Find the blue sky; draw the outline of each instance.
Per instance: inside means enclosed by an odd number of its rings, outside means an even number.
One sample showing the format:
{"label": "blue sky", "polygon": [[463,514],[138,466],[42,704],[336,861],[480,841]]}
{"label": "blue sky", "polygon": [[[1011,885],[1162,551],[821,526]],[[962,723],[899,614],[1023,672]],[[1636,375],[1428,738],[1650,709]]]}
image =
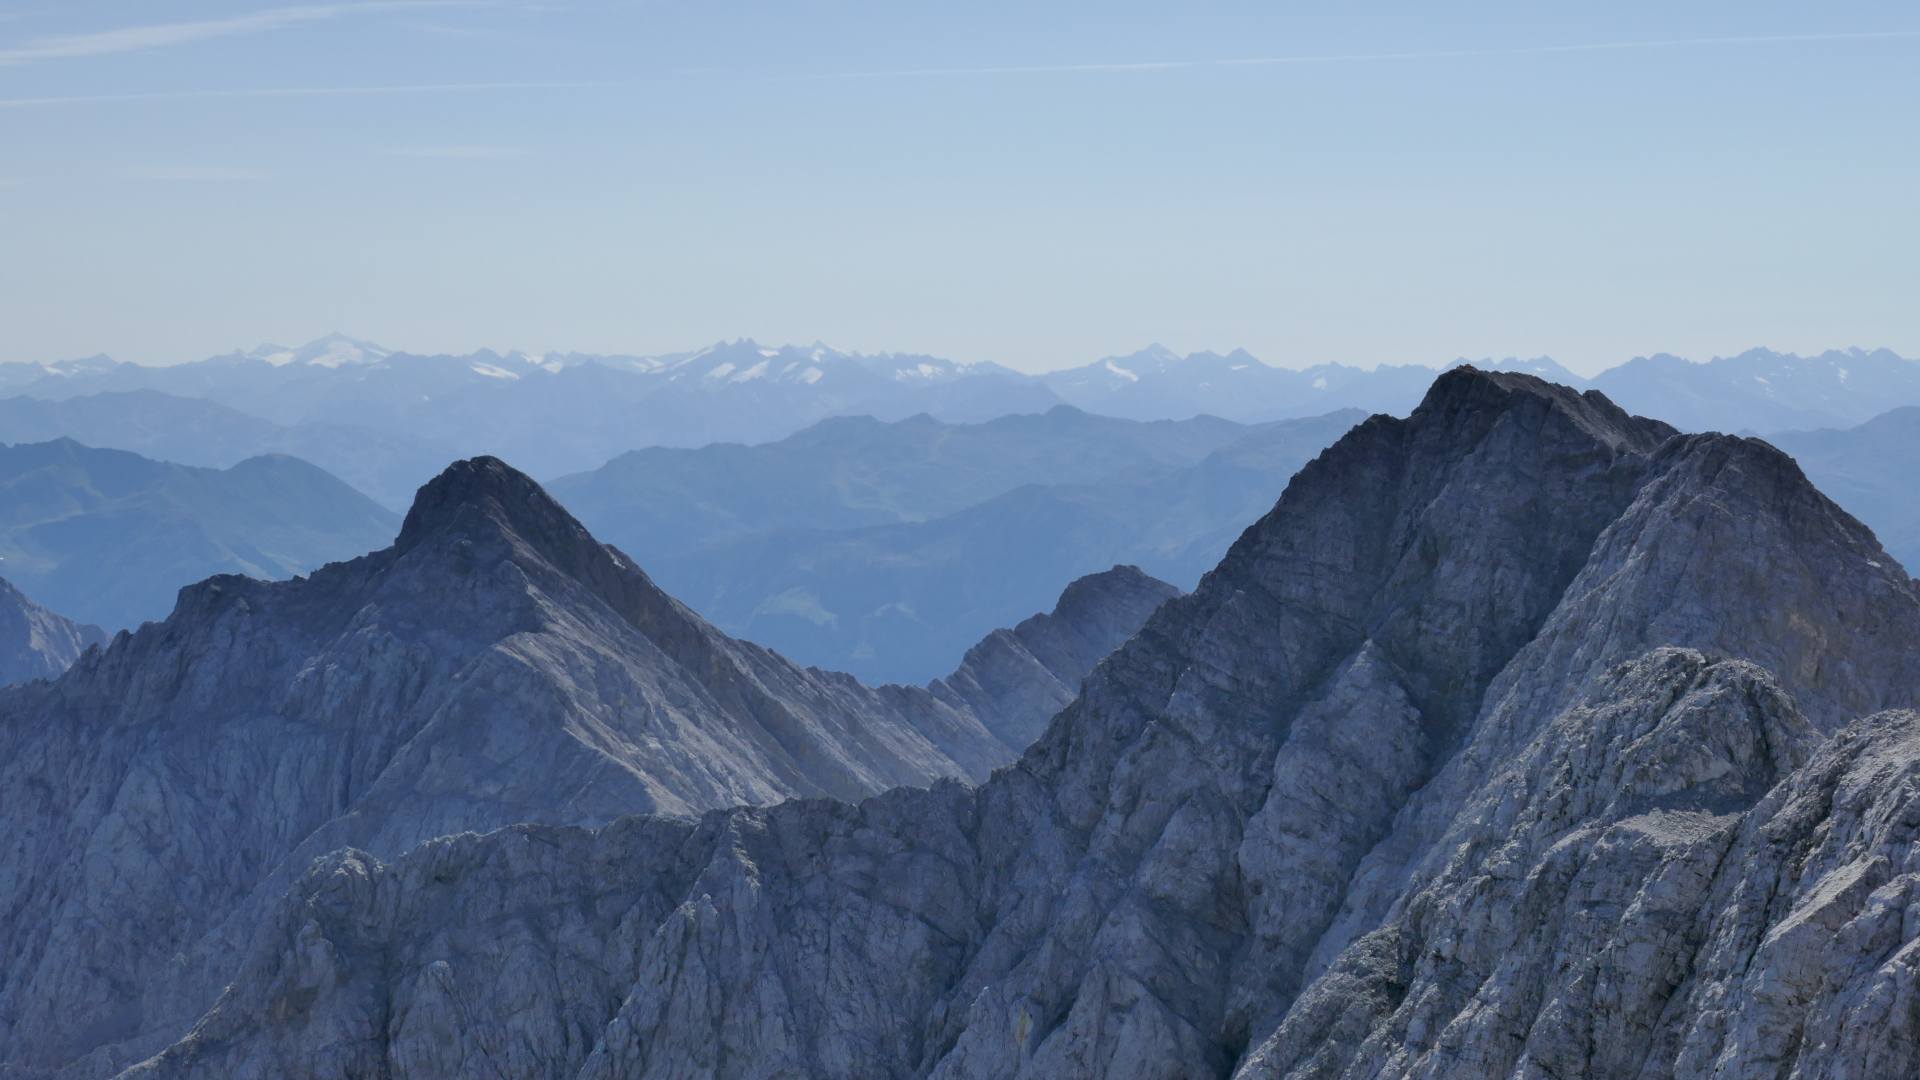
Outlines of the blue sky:
{"label": "blue sky", "polygon": [[1920,356],[1920,11],[1914,3],[1314,4],[746,2],[41,3],[13,0],[0,25],[0,360],[52,360],[101,352],[153,364],[339,330],[401,348],[665,352],[739,336],[935,354],[1045,371],[1160,341],[1180,350],[1245,347],[1272,363],[1441,363],[1458,356],[1551,355],[1584,372],[1657,350],[1703,359],[1757,345],[1804,351],[1859,344]]}

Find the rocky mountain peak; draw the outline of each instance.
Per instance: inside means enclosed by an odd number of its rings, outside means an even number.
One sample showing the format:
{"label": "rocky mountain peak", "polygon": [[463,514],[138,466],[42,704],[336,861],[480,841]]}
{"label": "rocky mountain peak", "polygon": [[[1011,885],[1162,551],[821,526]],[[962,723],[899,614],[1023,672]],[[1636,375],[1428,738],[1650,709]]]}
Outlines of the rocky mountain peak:
{"label": "rocky mountain peak", "polygon": [[[920,686],[868,688],[849,675],[801,668],[770,650],[725,635],[658,588],[628,557],[596,540],[532,479],[490,456],[457,462],[421,489],[394,547],[284,581],[222,575],[183,589],[173,615],[87,653],[60,680],[0,689],[0,814],[23,838],[0,861],[0,1075],[104,1077],[176,1040],[219,996],[261,918],[318,857],[347,848],[388,859],[434,838],[532,823],[597,827],[637,812],[685,821],[710,810],[808,796],[853,800],[953,776],[979,782],[1017,755],[994,711]],[[1152,610],[1123,590],[1105,606],[1093,598],[1060,633],[1117,644]],[[1033,661],[1010,674],[1055,693],[1099,658],[1088,654],[1057,671]],[[19,598],[15,637],[46,636]],[[1005,709],[1031,703],[1009,686]]]}
{"label": "rocky mountain peak", "polygon": [[1462,368],[1438,379],[1411,417],[1371,417],[1304,469],[1191,595],[1159,599],[1122,569],[975,651],[948,691],[998,701],[997,673],[1039,664],[1064,639],[1049,623],[1084,597],[1115,590],[1156,606],[1144,628],[1098,666],[1021,760],[980,785],[895,791],[854,805],[817,798],[712,815],[693,826],[644,818],[589,832],[526,827],[427,845],[385,864],[349,852],[314,868],[263,932],[222,1006],[134,1075],[146,1080],[498,1073],[620,1080],[728,1073],[939,1079],[1234,1076],[1235,1080],[1912,1076],[1920,1066],[1920,935],[1901,915],[1920,902],[1920,719],[1910,713],[1920,682],[1920,599],[1867,533],[1764,442],[1690,435],[1524,374]]}
{"label": "rocky mountain peak", "polygon": [[1427,422],[1457,428],[1470,414],[1490,418],[1503,413],[1550,410],[1615,452],[1649,453],[1677,431],[1663,422],[1629,414],[1598,391],[1581,391],[1519,371],[1487,370],[1468,364],[1449,369],[1434,380],[1418,411],[1428,414]]}
{"label": "rocky mountain peak", "polygon": [[[600,617],[604,604],[507,637],[428,700],[416,675],[368,682],[411,642],[381,623],[293,664],[308,711],[240,716],[217,741],[175,747],[151,724],[111,775],[65,717],[18,704],[0,762],[0,801],[27,822],[0,881],[26,883],[1,936],[0,1021],[12,1064],[101,1078],[185,1034],[123,1075],[148,1080],[506,1075],[608,1080],[730,1075],[957,1079],[1232,1076],[1236,1080],[1915,1076],[1920,1057],[1920,934],[1903,914],[1920,902],[1920,717],[1910,712],[1920,683],[1920,599],[1867,533],[1764,442],[1674,430],[1524,374],[1462,368],[1438,380],[1411,417],[1373,416],[1313,461],[1193,594],[1173,597],[1122,567],[977,650],[944,687],[867,690],[703,630],[698,649]],[[913,747],[961,745],[957,700],[1025,701],[996,680],[1075,651],[1064,617],[1101,595],[1154,614],[1093,672],[1024,757],[983,780],[690,815],[609,819],[624,806],[817,776],[808,794],[879,786]],[[329,822],[182,964],[218,866],[264,866],[277,847],[236,843],[279,794],[296,811],[350,787],[324,768],[323,719],[404,697],[424,723],[336,825]],[[502,472],[463,498],[423,499],[416,546],[484,534],[566,553],[520,516],[531,494]],[[174,781],[211,761],[292,763],[271,785]],[[687,775],[746,740],[764,740],[759,773]],[[50,793],[126,791],[115,806],[49,811]],[[878,697],[909,717],[911,731],[858,721]],[[181,663],[156,664],[152,693],[179,696]],[[686,782],[635,790],[665,754]],[[429,595],[437,624],[456,624],[445,590]],[[343,740],[330,752],[351,765],[365,740]],[[92,1016],[141,1016],[101,1035]],[[485,837],[453,832],[517,820]]]}
{"label": "rocky mountain peak", "polygon": [[396,541],[396,548],[403,553],[432,537],[482,531],[513,535],[540,549],[557,553],[580,545],[595,543],[584,528],[533,479],[492,456],[481,456],[455,462],[419,489]]}
{"label": "rocky mountain peak", "polygon": [[629,558],[598,541],[535,480],[495,457],[480,456],[455,462],[419,490],[388,557],[417,563],[423,554],[432,566],[460,574],[493,574],[507,561],[549,590],[567,591],[577,584],[644,633],[704,637],[690,627],[705,624],[662,591]]}

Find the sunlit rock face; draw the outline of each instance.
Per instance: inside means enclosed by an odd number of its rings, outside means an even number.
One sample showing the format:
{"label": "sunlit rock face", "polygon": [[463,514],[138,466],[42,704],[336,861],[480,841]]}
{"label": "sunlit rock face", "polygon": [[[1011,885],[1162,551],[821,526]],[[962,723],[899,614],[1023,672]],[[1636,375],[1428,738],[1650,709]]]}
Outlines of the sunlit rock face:
{"label": "sunlit rock face", "polygon": [[843,674],[800,668],[768,650],[723,635],[659,589],[620,552],[596,542],[536,484],[493,458],[459,462],[422,490],[393,547],[283,583],[219,576],[185,590],[173,617],[86,654],[64,679],[0,693],[0,810],[11,838],[0,858],[0,1062],[26,1075],[107,1076],[179,1039],[228,985],[257,930],[316,858],[346,846],[390,859],[432,838],[526,823],[599,826],[631,813],[690,818],[712,809],[810,796],[852,800],[949,776],[981,781],[1024,749],[1001,738],[1043,722],[1033,716],[1135,630],[1172,588],[1121,568],[1083,584],[1024,638],[1036,651],[976,657],[962,670],[1002,695],[898,686],[870,688]]}
{"label": "sunlit rock face", "polygon": [[106,643],[107,637],[101,626],[82,624],[52,611],[30,599],[9,582],[0,578],[0,685],[57,677],[69,667],[87,647]]}
{"label": "sunlit rock face", "polygon": [[[1166,601],[1017,760],[982,783],[896,789],[858,803],[818,797],[683,817],[621,818],[594,829],[538,823],[383,848],[344,831],[232,919],[229,986],[181,1039],[130,1071],[135,1077],[512,1077],[1399,1078],[1883,1077],[1916,1070],[1912,838],[1920,789],[1920,597],[1868,531],[1809,486],[1791,460],[1760,441],[1687,435],[1534,377],[1461,368],[1442,376],[1408,420],[1373,417],[1319,457],[1192,594]],[[17,1046],[52,1046],[14,1028]]]}

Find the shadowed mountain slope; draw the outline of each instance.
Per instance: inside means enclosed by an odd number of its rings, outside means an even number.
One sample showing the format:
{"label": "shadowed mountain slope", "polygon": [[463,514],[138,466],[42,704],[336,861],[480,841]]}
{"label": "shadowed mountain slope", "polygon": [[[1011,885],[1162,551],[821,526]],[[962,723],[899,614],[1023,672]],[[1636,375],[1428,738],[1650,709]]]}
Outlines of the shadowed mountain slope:
{"label": "shadowed mountain slope", "polygon": [[[989,730],[1031,729],[1033,702],[1079,676],[1150,614],[1166,587],[1120,568],[1067,598],[1033,642],[1038,691],[1007,694],[1009,723],[946,686],[869,688],[843,674],[800,668],[764,648],[725,637],[659,589],[621,552],[597,542],[534,482],[491,458],[457,463],[421,490],[392,547],[283,582],[220,575],[183,590],[173,616],[84,654],[63,679],[0,692],[0,817],[14,831],[0,862],[0,1062],[27,1075],[103,1076],[177,1038],[214,1000],[264,913],[314,858],[347,845],[392,857],[430,838],[527,822],[599,826],[622,814],[692,815],[711,808],[813,795],[853,799],[950,775],[978,780],[1019,753]],[[972,657],[963,669],[1006,684],[1022,675],[1005,661]]]}
{"label": "shadowed mountain slope", "polygon": [[1464,369],[1444,374],[1408,420],[1373,417],[1306,467],[1193,594],[1170,601],[1096,671],[1021,760],[983,785],[895,791],[859,804],[812,799],[679,821],[628,818],[598,831],[531,826],[436,841],[391,861],[343,850],[316,864],[262,928],[231,986],[188,1037],[128,1075],[146,1078],[546,1076],[601,1079],[705,1076],[1143,1078],[1852,1077],[1910,1075],[1919,1064],[1920,946],[1910,919],[1920,748],[1912,706],[1920,680],[1920,599],[1864,528],[1813,489],[1789,458],[1757,440],[1688,435],[1537,378]]}

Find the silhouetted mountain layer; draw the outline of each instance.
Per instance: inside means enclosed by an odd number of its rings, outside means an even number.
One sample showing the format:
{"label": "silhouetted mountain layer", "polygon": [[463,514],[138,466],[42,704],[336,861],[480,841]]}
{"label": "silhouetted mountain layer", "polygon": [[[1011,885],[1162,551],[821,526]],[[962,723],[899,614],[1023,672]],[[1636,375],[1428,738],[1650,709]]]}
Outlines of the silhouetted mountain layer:
{"label": "silhouetted mountain layer", "polygon": [[[858,529],[772,529],[676,550],[654,548],[644,556],[660,582],[728,632],[758,640],[803,662],[850,671],[871,682],[920,682],[945,669],[951,658],[994,627],[1010,625],[1081,576],[1115,564],[1131,564],[1183,588],[1192,586],[1243,530],[1270,507],[1293,473],[1363,417],[1352,411],[1255,427],[1189,466],[1142,460],[1094,483],[1027,484],[941,518]],[[1058,411],[1042,417],[1010,418],[985,427],[1119,425],[1127,423]],[[617,518],[604,526],[610,540],[625,549],[653,542],[659,532],[629,536]],[[712,483],[713,504],[725,505],[727,485]],[[1057,475],[1068,475],[1081,463],[1063,456]],[[673,523],[696,519],[691,513],[665,515]],[[830,498],[822,500],[828,514],[844,513]],[[1045,468],[1046,456],[1035,456],[1030,467]],[[992,430],[958,438],[998,436]]]}
{"label": "silhouetted mountain layer", "polygon": [[1249,433],[1248,427],[1211,417],[1146,423],[1090,415],[1065,405],[1041,414],[1011,415],[980,424],[949,424],[924,414],[887,424],[868,416],[829,419],[780,441],[756,446],[717,443],[696,450],[655,448],[624,453],[593,472],[561,477],[546,487],[596,533],[645,560],[703,543],[772,530],[849,528],[922,521],[950,514],[1027,484],[1090,483],[1131,471],[1195,464],[1219,447]]}
{"label": "silhouetted mountain layer", "polygon": [[225,469],[250,457],[284,453],[316,464],[390,509],[404,512],[416,490],[457,455],[448,447],[385,429],[349,424],[305,423],[284,427],[204,398],[179,397],[150,390],[134,390],[45,401],[23,396],[0,400],[0,443],[42,442],[66,437],[91,447],[132,451],[150,458],[187,465]]}
{"label": "silhouetted mountain layer", "polygon": [[981,645],[947,681],[928,687],[865,687],[848,675],[801,668],[764,648],[724,636],[664,593],[618,550],[599,544],[535,483],[491,458],[456,464],[422,489],[393,546],[286,582],[217,576],[183,590],[173,615],[84,654],[62,679],[0,691],[0,818],[9,828],[0,875],[0,1074],[104,1077],[178,1039],[233,979],[250,941],[315,858],[346,845],[392,857],[435,837],[529,822],[600,826],[622,814],[692,815],[711,808],[813,795],[853,799],[955,775],[978,781],[1016,757],[1042,708],[1135,630],[1174,589],[1119,567],[1069,589],[1057,610]]}
{"label": "silhouetted mountain layer", "polygon": [[1920,568],[1920,449],[1920,407],[1909,406],[1889,411],[1863,424],[1844,430],[1784,431],[1767,435],[1767,440],[1792,455],[1821,490],[1871,528],[1888,552],[1908,568]]}
{"label": "silhouetted mountain layer", "polygon": [[76,623],[34,602],[7,581],[0,579],[0,685],[56,677],[65,671],[87,647],[107,642],[106,632],[97,625]]}
{"label": "silhouetted mountain layer", "polygon": [[48,606],[79,619],[117,629],[166,616],[180,587],[218,572],[277,578],[298,574],[379,543],[391,535],[398,518],[326,472],[299,459],[278,455],[250,458],[222,471],[149,460],[125,451],[87,448],[67,438],[46,443],[0,446],[0,562],[10,580]]}
{"label": "silhouetted mountain layer", "polygon": [[[1010,1078],[1752,1078],[1894,1078],[1920,1070],[1920,866],[1920,714],[1905,711],[1920,692],[1920,595],[1869,535],[1767,443],[1673,429],[1531,376],[1460,370],[1442,376],[1408,420],[1373,417],[1312,462],[1191,595],[1165,603],[1020,759],[982,784],[898,790],[859,804],[807,799],[686,819],[631,818],[594,830],[531,825],[428,842],[396,858],[343,849],[314,864],[283,899],[249,908],[220,999],[179,1042],[127,1074],[143,1078],[548,1076],[600,1080],[710,1076]],[[176,908],[146,903],[153,966],[125,965],[113,918],[14,921],[70,935],[34,955],[66,963],[7,1016],[14,1061],[74,1052],[83,1009],[36,1003],[88,981],[144,995],[185,969],[164,941]],[[145,770],[104,858],[150,865],[143,837],[192,837],[204,867],[241,847],[231,830],[156,826],[158,772]],[[158,630],[48,689],[11,691],[9,715],[25,715],[160,646]],[[439,756],[443,803],[521,754]],[[36,825],[24,850],[47,850],[62,830]],[[341,661],[343,692],[368,667]],[[47,895],[78,894],[42,870]]]}

